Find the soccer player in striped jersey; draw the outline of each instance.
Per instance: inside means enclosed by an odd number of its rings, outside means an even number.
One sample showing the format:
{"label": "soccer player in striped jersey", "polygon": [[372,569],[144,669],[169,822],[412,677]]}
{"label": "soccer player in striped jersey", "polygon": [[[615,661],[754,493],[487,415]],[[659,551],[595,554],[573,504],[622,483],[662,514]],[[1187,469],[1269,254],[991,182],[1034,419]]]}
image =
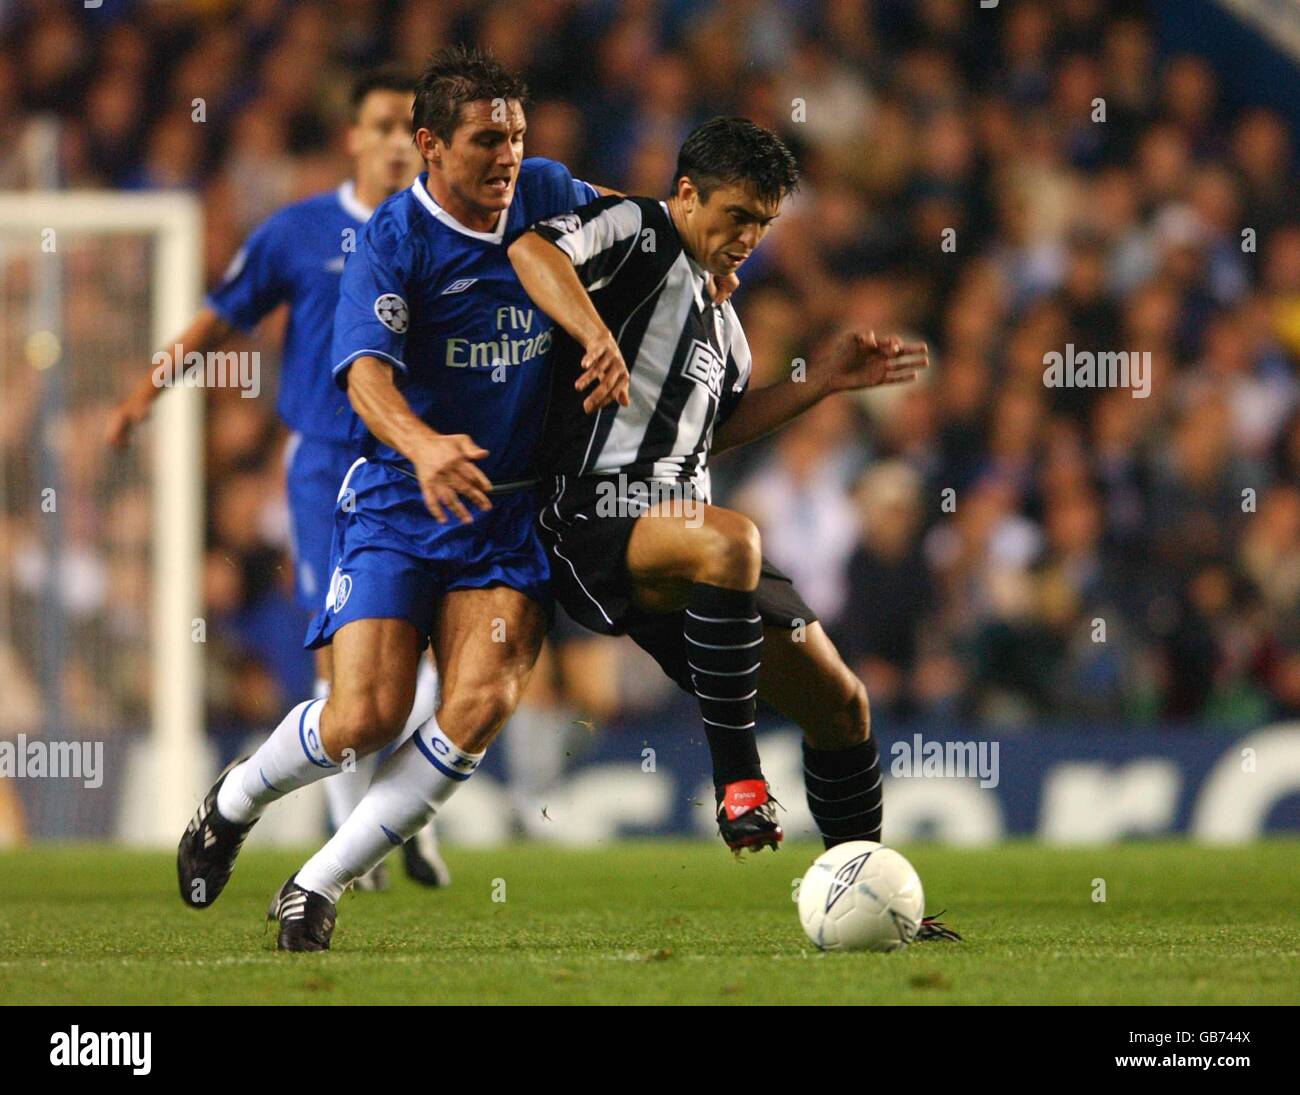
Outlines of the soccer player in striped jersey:
{"label": "soccer player in striped jersey", "polygon": [[[280,305],[287,305],[288,319],[282,348],[277,413],[291,432],[285,450],[285,473],[295,594],[305,613],[316,613],[326,592],[336,496],[341,482],[355,456],[356,417],[329,372],[331,330],[345,261],[376,205],[411,182],[420,167],[411,136],[411,108],[415,84],[413,75],[389,66],[365,73],[353,84],[347,145],[353,160],[353,176],[337,188],[285,206],[254,229],[189,327],[175,341],[187,354],[217,351],[239,331],[249,331]],[[324,785],[332,828],[340,827],[364,794],[379,758],[365,757]],[[152,368],[109,416],[108,441],[122,448],[162,391]],[[427,886],[445,885],[451,880],[431,826],[403,845],[403,860],[410,878]],[[410,732],[432,714],[438,685],[432,663],[426,658],[405,730]],[[328,695],[332,667],[329,647],[315,651],[317,696]],[[359,890],[381,887],[383,866],[356,883]]]}
{"label": "soccer player in striped jersey", "polygon": [[[597,632],[631,635],[683,689],[697,696],[713,760],[719,831],[731,849],[776,847],[782,835],[761,769],[754,736],[756,699],[761,697],[802,728],[808,803],[827,846],[850,840],[878,840],[881,832],[881,774],[864,690],[786,576],[762,558],[758,530],[744,515],[710,504],[708,456],[767,434],[831,393],[909,381],[927,364],[927,347],[859,333],[845,335],[827,357],[809,363],[806,376],[747,392],[752,362],[734,307],[712,301],[712,281],[734,274],[762,239],[797,180],[796,161],[775,135],[743,119],[715,118],[690,133],[681,150],[670,199],[607,197],[537,224],[511,246],[510,257],[530,298],[566,332],[555,341],[552,398],[542,444],[542,471],[551,478],[550,499],[539,515],[557,597],[575,619]],[[594,382],[593,368],[616,356],[629,368],[629,398],[585,416],[583,392]]]}

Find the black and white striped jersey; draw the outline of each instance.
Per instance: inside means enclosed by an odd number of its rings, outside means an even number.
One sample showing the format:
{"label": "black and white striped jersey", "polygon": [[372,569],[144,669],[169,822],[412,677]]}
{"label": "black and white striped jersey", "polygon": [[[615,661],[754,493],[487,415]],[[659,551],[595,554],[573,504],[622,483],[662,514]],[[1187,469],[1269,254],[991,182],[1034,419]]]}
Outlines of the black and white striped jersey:
{"label": "black and white striped jersey", "polygon": [[610,196],[532,226],[569,257],[603,320],[617,340],[630,373],[629,406],[608,405],[592,416],[582,411],[585,394],[573,389],[584,350],[557,327],[552,353],[552,393],[541,446],[541,471],[544,476],[622,475],[649,483],[692,481],[700,498],[710,497],[706,461],[714,429],[733,411],[750,379],[750,351],[733,305],[711,303],[707,272],[686,253],[664,203],[651,199]]}

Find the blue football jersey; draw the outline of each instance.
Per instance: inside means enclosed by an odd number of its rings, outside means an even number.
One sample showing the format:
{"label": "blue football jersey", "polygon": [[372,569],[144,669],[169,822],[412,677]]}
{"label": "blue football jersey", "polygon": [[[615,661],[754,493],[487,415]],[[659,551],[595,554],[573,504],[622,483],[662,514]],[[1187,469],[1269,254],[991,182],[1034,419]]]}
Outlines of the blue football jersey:
{"label": "blue football jersey", "polygon": [[232,261],[220,286],[207,296],[206,304],[225,320],[246,332],[282,302],[290,305],[282,353],[276,412],[289,427],[311,439],[345,443],[355,435],[355,416],[347,400],[330,378],[332,324],[346,257],[354,250],[370,211],[356,199],[351,181],[338,188],[283,207],[264,221],[252,233]]}
{"label": "blue football jersey", "polygon": [[[534,475],[534,459],[548,394],[548,353],[553,338],[550,319],[528,299],[508,259],[506,248],[530,224],[589,203],[597,194],[588,184],[573,179],[564,165],[538,157],[523,161],[512,202],[491,233],[466,229],[429,196],[423,173],[411,187],[382,203],[366,226],[355,254],[347,258],[334,323],[334,374],[345,391],[349,365],[361,356],[373,356],[393,365],[395,383],[416,415],[438,433],[466,433],[490,453],[479,465],[496,486]],[[405,457],[375,439],[357,420],[362,455],[408,467]]]}

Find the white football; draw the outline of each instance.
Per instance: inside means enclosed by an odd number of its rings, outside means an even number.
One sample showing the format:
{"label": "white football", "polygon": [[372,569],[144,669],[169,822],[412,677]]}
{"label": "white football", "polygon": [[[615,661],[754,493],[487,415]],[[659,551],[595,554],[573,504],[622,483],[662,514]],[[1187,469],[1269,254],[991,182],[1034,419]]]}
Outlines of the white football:
{"label": "white football", "polygon": [[802,879],[798,894],[798,914],[806,935],[820,949],[830,951],[866,950],[886,953],[907,946],[915,937],[920,926],[924,908],[923,886],[916,871],[901,853],[872,841],[857,841],[840,844],[819,855]]}

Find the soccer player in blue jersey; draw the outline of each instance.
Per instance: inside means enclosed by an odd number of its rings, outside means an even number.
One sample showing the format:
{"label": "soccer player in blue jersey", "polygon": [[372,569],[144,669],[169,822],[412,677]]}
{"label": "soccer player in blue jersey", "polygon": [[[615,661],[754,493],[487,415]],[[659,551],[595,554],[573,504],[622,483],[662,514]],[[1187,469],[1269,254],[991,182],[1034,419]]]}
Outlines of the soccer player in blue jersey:
{"label": "soccer player in blue jersey", "polygon": [[[327,950],[342,890],[421,828],[473,772],[525,686],[546,630],[549,570],[535,528],[534,458],[549,382],[550,326],[521,289],[506,254],[507,245],[531,222],[585,205],[598,193],[555,162],[523,159],[524,86],[488,56],[458,48],[437,53],[416,86],[414,136],[428,172],[378,207],[345,268],[334,323],[334,372],[365,428],[357,458],[339,488],[329,590],[308,634],[312,645],[333,645],[333,680],[329,697],[298,703],[258,752],[217,779],[182,841],[177,856],[182,892],[198,883],[212,901],[226,883],[246,834],[270,801],[334,772],[348,751],[368,755],[394,740],[410,707],[422,648],[432,640],[442,681],[438,711],[383,762],[359,806],[326,845],[282,887],[271,906],[281,950]],[[627,398],[627,371],[612,345],[589,353],[580,386],[590,410]]]}
{"label": "soccer player in blue jersey", "polygon": [[[210,353],[227,343],[237,331],[249,331],[280,305],[288,305],[277,404],[278,415],[292,432],[284,452],[296,597],[309,614],[318,611],[328,582],[330,549],[338,488],[355,456],[356,417],[330,374],[331,333],[343,267],[375,205],[411,182],[420,166],[411,138],[410,116],[415,78],[392,67],[365,73],[352,88],[352,119],[346,139],[354,164],[353,176],[338,188],[286,206],[258,226],[234,258],[221,282],[177,343],[186,352]],[[123,447],[162,390],[152,369],[111,413],[107,439]],[[325,785],[332,827],[340,826],[362,796],[376,765],[371,758],[363,758]],[[413,879],[428,885],[442,885],[450,880],[431,828],[403,846],[406,868]],[[410,729],[427,719],[434,706],[436,678],[426,659],[408,723]],[[331,677],[330,648],[316,651],[317,696],[326,695]]]}

